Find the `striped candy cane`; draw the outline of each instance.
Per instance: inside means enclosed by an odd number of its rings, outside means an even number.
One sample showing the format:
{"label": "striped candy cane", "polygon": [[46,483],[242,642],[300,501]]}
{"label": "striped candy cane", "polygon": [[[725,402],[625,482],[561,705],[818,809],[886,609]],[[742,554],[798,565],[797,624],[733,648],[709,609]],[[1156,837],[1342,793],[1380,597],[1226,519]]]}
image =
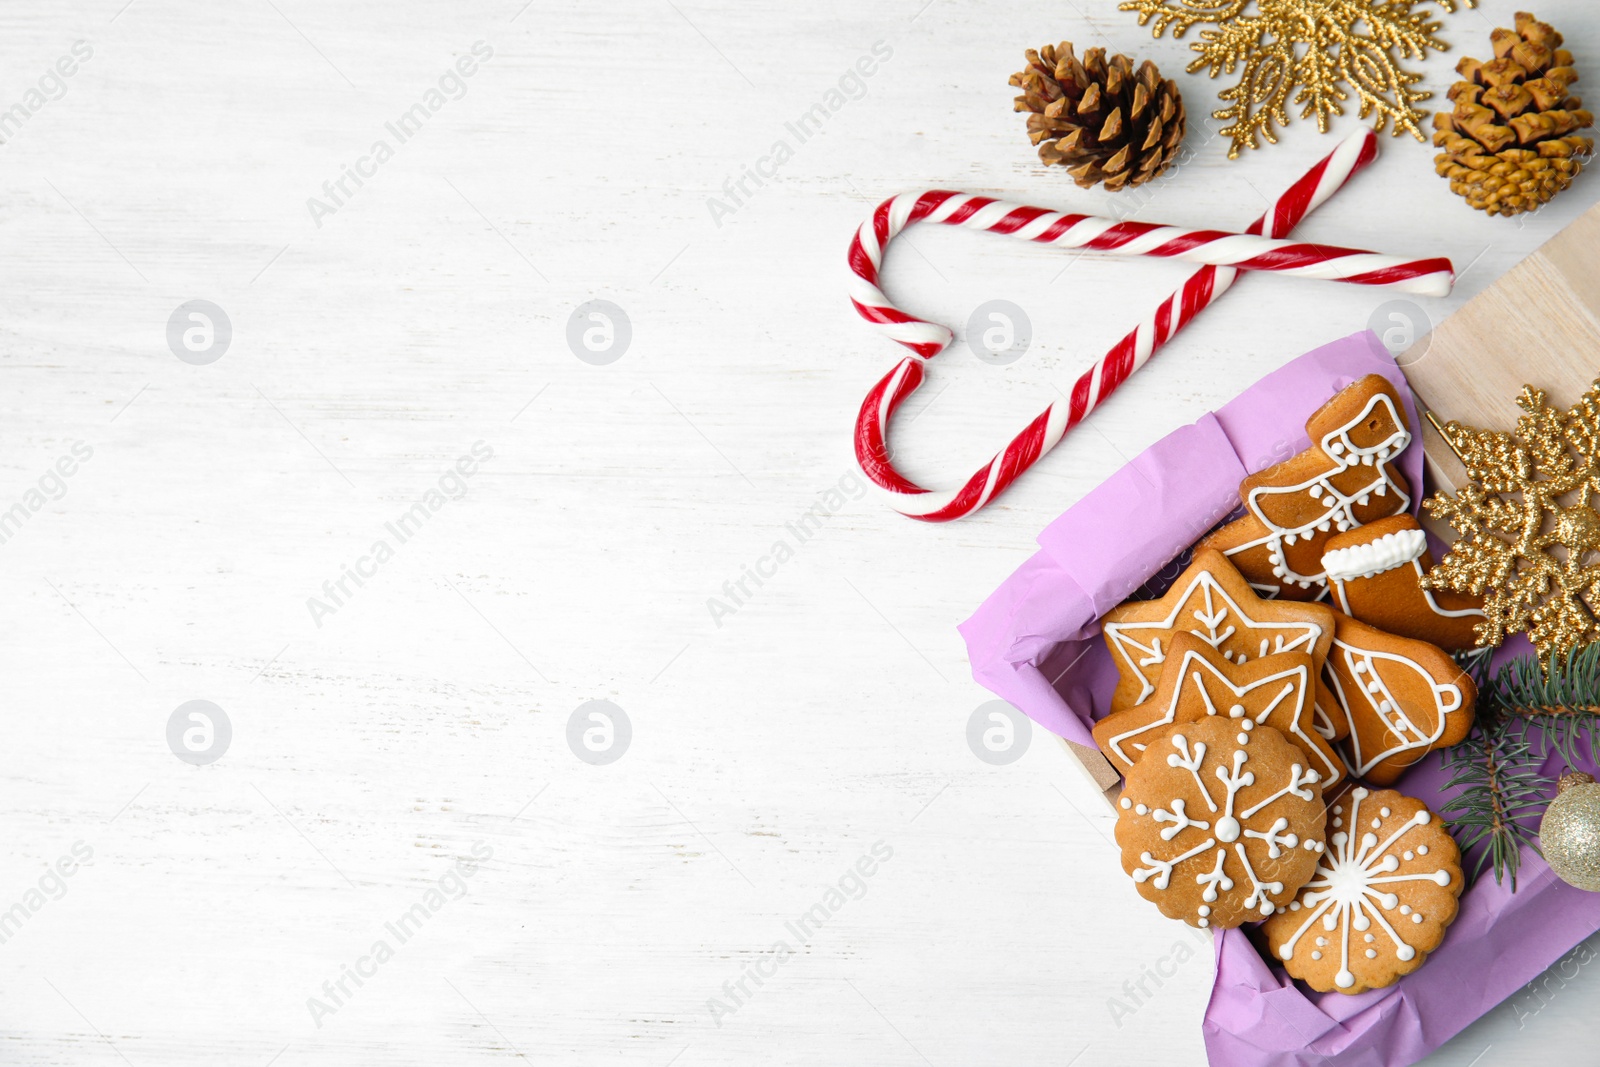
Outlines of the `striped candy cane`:
{"label": "striped candy cane", "polygon": [[[1208,263],[1075,381],[1067,404],[1052,403],[987,464],[954,490],[934,491],[916,485],[893,468],[887,449],[887,426],[893,411],[924,381],[923,363],[945,348],[954,337],[945,327],[912,317],[892,305],[877,286],[884,245],[904,227],[922,219],[977,227],[1053,244],[1052,228],[1073,217],[949,192],[897,197],[881,204],[850,244],[851,299],[861,315],[915,354],[904,359],[869,392],[862,405],[855,430],[855,456],[864,476],[888,493],[892,506],[906,515],[928,521],[947,521],[976,512],[1018,477],[1150,358],[1155,350],[1231,286],[1246,261],[1230,266]],[[1350,136],[1287,191],[1243,234],[1280,239],[1376,157],[1376,136],[1369,128]],[[1449,260],[1426,260],[1400,269],[1411,278],[1451,278]]]}
{"label": "striped candy cane", "polygon": [[1413,260],[1340,247],[1303,243],[1257,233],[1239,234],[1138,222],[1119,222],[1096,216],[1060,213],[969,194],[934,190],[897,196],[879,206],[870,220],[861,227],[850,248],[851,296],[858,310],[871,321],[878,321],[873,312],[894,309],[877,284],[884,247],[906,226],[922,220],[1004,234],[1052,247],[1174,259],[1241,270],[1263,270],[1300,277],[1388,287],[1398,291],[1434,296],[1447,295],[1454,280],[1450,260],[1441,258]]}

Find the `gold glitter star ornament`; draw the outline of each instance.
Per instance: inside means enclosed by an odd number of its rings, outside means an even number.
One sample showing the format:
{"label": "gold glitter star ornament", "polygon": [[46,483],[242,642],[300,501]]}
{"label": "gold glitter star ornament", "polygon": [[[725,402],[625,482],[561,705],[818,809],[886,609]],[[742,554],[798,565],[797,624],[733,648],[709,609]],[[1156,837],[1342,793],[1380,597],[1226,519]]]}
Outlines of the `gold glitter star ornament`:
{"label": "gold glitter star ornament", "polygon": [[1526,632],[1546,666],[1579,646],[1600,640],[1600,514],[1594,509],[1600,489],[1600,383],[1598,379],[1570,410],[1562,412],[1548,406],[1545,393],[1526,385],[1516,402],[1525,412],[1512,433],[1469,428],[1452,421],[1439,429],[1464,464],[1471,482],[1454,495],[1438,493],[1424,503],[1430,514],[1451,524],[1462,536],[1422,582],[1429,588],[1485,594],[1485,620],[1476,627],[1479,646],[1495,646],[1511,633]]}
{"label": "gold glitter star ornament", "polygon": [[1401,67],[1400,61],[1423,58],[1429,50],[1444,51],[1449,47],[1434,35],[1441,23],[1430,20],[1431,9],[1412,10],[1431,1],[1447,12],[1455,12],[1458,0],[1124,0],[1119,9],[1137,13],[1141,26],[1153,21],[1156,38],[1170,28],[1175,39],[1196,25],[1211,24],[1191,47],[1199,56],[1187,68],[1190,74],[1205,68],[1211,77],[1240,72],[1239,82],[1218,95],[1228,105],[1212,113],[1229,124],[1219,132],[1232,138],[1228,157],[1236,159],[1242,147],[1257,148],[1259,137],[1276,144],[1274,126],[1288,126],[1290,106],[1301,106],[1301,118],[1316,117],[1319,129],[1326,133],[1331,116],[1344,114],[1343,104],[1354,92],[1362,120],[1375,115],[1378,132],[1391,124],[1394,136],[1407,131],[1420,141],[1425,140],[1420,123],[1425,116],[1417,105],[1433,95],[1414,87],[1423,77]]}

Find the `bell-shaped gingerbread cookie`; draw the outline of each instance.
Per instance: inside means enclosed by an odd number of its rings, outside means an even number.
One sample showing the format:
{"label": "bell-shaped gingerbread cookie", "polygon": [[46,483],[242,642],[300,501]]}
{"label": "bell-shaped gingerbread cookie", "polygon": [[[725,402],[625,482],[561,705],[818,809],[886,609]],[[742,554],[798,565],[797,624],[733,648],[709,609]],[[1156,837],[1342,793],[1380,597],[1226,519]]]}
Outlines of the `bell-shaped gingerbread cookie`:
{"label": "bell-shaped gingerbread cookie", "polygon": [[1447,650],[1463,650],[1476,644],[1475,626],[1484,619],[1483,597],[1423,589],[1419,581],[1433,565],[1423,530],[1409,513],[1380,520],[1330,538],[1321,561],[1331,589],[1334,606],[1348,615],[1392,634],[1424,640]]}
{"label": "bell-shaped gingerbread cookie", "polygon": [[1340,746],[1353,775],[1378,785],[1391,785],[1412,765],[1432,751],[1454,745],[1464,739],[1472,727],[1477,690],[1473,681],[1448,654],[1430,643],[1386,633],[1344,615],[1338,615],[1333,646],[1323,669],[1324,679],[1348,719],[1350,732]]}

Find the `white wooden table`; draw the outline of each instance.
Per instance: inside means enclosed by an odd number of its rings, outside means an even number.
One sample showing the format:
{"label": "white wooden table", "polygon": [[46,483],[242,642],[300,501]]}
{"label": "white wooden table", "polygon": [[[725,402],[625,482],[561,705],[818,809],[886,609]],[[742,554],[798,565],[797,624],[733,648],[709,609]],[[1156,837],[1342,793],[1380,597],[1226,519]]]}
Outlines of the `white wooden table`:
{"label": "white wooden table", "polygon": [[[0,1061],[21,1064],[633,1063],[1198,1064],[1211,953],[1133,894],[1108,843],[1110,813],[1042,731],[1018,763],[990,767],[967,748],[967,719],[990,696],[970,681],[956,624],[1029,553],[1038,530],[1128,457],[1305,349],[1363,327],[1385,295],[1329,284],[1249,277],[999,502],[973,520],[930,528],[848,494],[800,545],[786,527],[850,479],[849,430],[860,395],[898,356],[849,311],[841,281],[847,236],[880,197],[936,185],[1178,223],[1240,226],[1335,141],[1300,122],[1277,145],[1231,163],[1202,125],[1218,85],[1183,73],[1188,43],[1153,39],[1108,0],[1050,5],[910,0],[792,4],[471,2],[78,0],[0,8],[0,109],[28,105],[0,134],[3,400],[0,501],[0,597],[6,611]],[[1002,297],[1027,309],[1037,337],[1024,359],[999,368],[954,347],[896,427],[904,468],[935,483],[973,467],[1184,275],[1180,265],[1078,259],[973,234],[919,230],[891,254],[887,285],[911,307],[959,327],[979,302]],[[1188,94],[1195,158],[1137,200],[1081,190],[1035,163],[1005,81],[1026,48],[1064,37],[1155,58]],[[1522,224],[1476,216],[1445,190],[1425,145],[1385,140],[1380,162],[1299,231],[1312,238],[1454,258],[1463,275],[1442,316],[1600,197],[1596,177]],[[1438,1053],[1437,1064],[1560,1062],[1586,1050],[1596,977],[1577,964],[1538,1001],[1503,1007]],[[566,340],[573,309],[600,298],[625,310],[632,342],[606,366],[577,359]],[[213,701],[232,727],[225,754],[195,767],[168,748],[168,719],[188,700]],[[174,357],[166,323],[187,300],[212,301],[232,325],[227,350],[203,366]],[[595,766],[568,747],[569,717],[590,699],[623,708],[632,739],[621,759]],[[1455,52],[1426,65],[1434,88],[1512,12],[1497,1],[1447,18]],[[1551,0],[1539,12],[1568,33],[1582,69],[1600,74],[1600,21],[1581,0]],[[795,548],[727,614],[708,609],[782,538]],[[789,128],[844,79],[839,106],[803,144]],[[1149,968],[1174,973],[1129,1013],[1112,1006]],[[403,540],[388,528],[422,501]]]}

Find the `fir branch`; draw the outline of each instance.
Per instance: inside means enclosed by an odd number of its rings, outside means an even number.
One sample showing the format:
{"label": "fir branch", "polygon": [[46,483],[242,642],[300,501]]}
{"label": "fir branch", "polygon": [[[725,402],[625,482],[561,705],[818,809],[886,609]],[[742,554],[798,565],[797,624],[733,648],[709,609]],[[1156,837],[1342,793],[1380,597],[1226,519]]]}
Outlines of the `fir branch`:
{"label": "fir branch", "polygon": [[1523,731],[1508,728],[1512,720],[1494,719],[1478,723],[1466,740],[1446,752],[1444,765],[1451,775],[1444,788],[1462,790],[1443,806],[1464,852],[1480,844],[1485,845],[1473,869],[1474,880],[1491,862],[1497,883],[1508,877],[1515,891],[1522,844],[1537,850],[1537,827],[1527,825],[1528,819],[1542,810],[1545,783],[1532,756],[1531,745]]}
{"label": "fir branch", "polygon": [[1600,714],[1600,644],[1592,644],[1581,649],[1570,650],[1563,661],[1553,656],[1547,672],[1535,658],[1523,658],[1506,665],[1497,676],[1499,706],[1509,713],[1527,717],[1550,715]]}
{"label": "fir branch", "polygon": [[1557,705],[1524,705],[1508,706],[1502,710],[1507,714],[1529,719],[1535,719],[1543,717],[1570,717],[1583,715],[1600,716],[1600,703],[1590,705],[1565,706]]}
{"label": "fir branch", "polygon": [[1477,721],[1467,739],[1444,754],[1444,768],[1451,774],[1445,789],[1459,791],[1442,809],[1450,815],[1464,851],[1483,844],[1473,875],[1492,864],[1497,882],[1509,877],[1514,892],[1522,845],[1538,853],[1537,822],[1546,805],[1550,783],[1539,770],[1548,755],[1556,752],[1569,767],[1593,762],[1600,751],[1600,644],[1593,644],[1550,663],[1547,671],[1534,656],[1519,658],[1491,673],[1488,650],[1465,653],[1458,660],[1478,686]]}

